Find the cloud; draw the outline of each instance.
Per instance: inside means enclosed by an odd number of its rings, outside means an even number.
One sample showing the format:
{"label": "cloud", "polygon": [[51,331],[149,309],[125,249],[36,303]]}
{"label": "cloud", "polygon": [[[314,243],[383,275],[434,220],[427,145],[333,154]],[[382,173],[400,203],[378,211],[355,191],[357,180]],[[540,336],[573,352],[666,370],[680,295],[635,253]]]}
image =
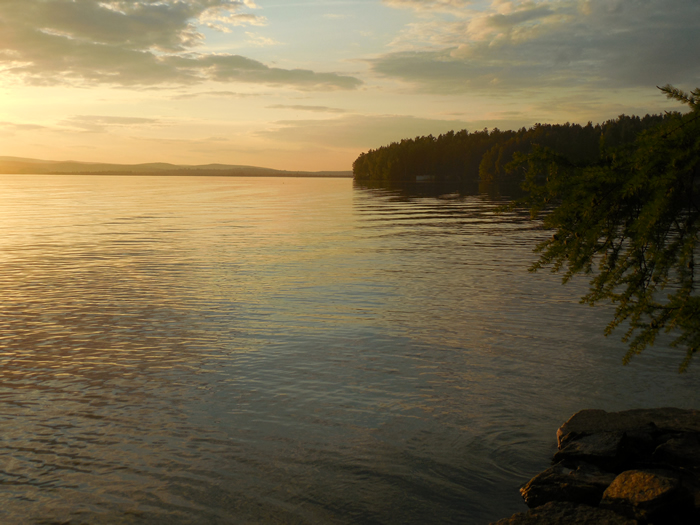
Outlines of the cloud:
{"label": "cloud", "polygon": [[61,125],[84,132],[97,133],[107,132],[109,128],[120,127],[132,128],[138,126],[159,124],[161,123],[158,119],[134,117],[100,116],[99,115],[80,115],[71,117],[60,122]]}
{"label": "cloud", "polygon": [[278,104],[276,105],[266,106],[271,109],[288,109],[302,111],[318,112],[327,113],[346,113],[346,110],[342,109],[323,106],[297,105],[286,105]]}
{"label": "cloud", "polygon": [[258,132],[260,136],[283,142],[342,148],[357,148],[364,149],[373,148],[404,138],[431,134],[438,135],[450,130],[467,128],[469,123],[458,120],[448,120],[430,119],[398,115],[348,115],[337,118],[318,120],[288,120],[275,122],[276,128]]}
{"label": "cloud", "polygon": [[262,83],[272,85],[287,85],[304,90],[320,90],[355,89],[361,85],[361,81],[353,77],[340,75],[335,73],[317,73],[310,70],[271,68],[257,61],[236,55],[215,55],[201,55],[193,58],[171,57],[163,61],[180,71],[183,75],[204,77],[210,80],[225,82],[243,82]]}
{"label": "cloud", "polygon": [[184,93],[170,97],[174,100],[185,100],[203,97],[212,98],[232,98],[236,99],[243,98],[258,97],[262,95],[259,93],[243,93],[228,91],[205,91],[207,92]]}
{"label": "cloud", "polygon": [[248,13],[222,14],[219,12],[205,12],[198,20],[209,28],[222,32],[227,33],[231,32],[231,26],[243,26],[247,25],[260,26],[266,25],[267,20],[263,17]]}
{"label": "cloud", "polygon": [[524,89],[565,88],[588,86],[610,88],[651,87],[668,83],[696,86],[700,78],[695,58],[700,50],[700,4],[695,0],[555,0],[538,2],[493,0],[487,8],[477,11],[470,8],[468,2],[401,0],[386,0],[389,6],[427,10],[431,4],[436,11],[450,9],[449,15],[435,13],[409,26],[393,43],[395,50],[370,61],[371,69],[377,74],[413,83],[422,91],[449,93],[470,92],[516,92]]}
{"label": "cloud", "polygon": [[456,10],[462,9],[475,2],[472,0],[383,0],[384,3],[392,7],[401,8],[409,8],[418,11],[443,11],[452,12]]}
{"label": "cloud", "polygon": [[237,55],[196,52],[203,43],[205,39],[196,24],[215,25],[222,31],[240,25],[264,25],[264,18],[242,11],[256,6],[253,2],[230,0],[103,0],[1,0],[0,5],[0,70],[27,84],[42,85],[70,84],[83,85],[148,86],[170,84],[182,85],[208,81],[258,83],[289,86],[305,90],[354,89],[362,83],[357,78],[331,73],[318,73],[307,70],[288,70],[269,67],[260,62]]}
{"label": "cloud", "polygon": [[248,44],[261,47],[264,47],[276,45],[280,45],[281,43],[271,38],[266,37],[250,32],[245,33],[248,38]]}
{"label": "cloud", "polygon": [[0,121],[0,127],[18,131],[33,131],[46,130],[51,129],[45,126],[41,125],[26,123],[17,123],[5,121]]}

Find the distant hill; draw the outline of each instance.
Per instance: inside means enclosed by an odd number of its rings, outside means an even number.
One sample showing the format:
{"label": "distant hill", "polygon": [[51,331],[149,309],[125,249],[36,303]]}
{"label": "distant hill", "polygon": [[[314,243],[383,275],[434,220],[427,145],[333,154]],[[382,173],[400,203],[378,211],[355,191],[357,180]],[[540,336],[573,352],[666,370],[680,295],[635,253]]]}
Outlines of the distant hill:
{"label": "distant hill", "polygon": [[352,171],[323,171],[315,172],[279,170],[251,166],[218,164],[196,165],[179,165],[164,163],[122,164],[95,163],[72,161],[56,161],[0,156],[0,174],[57,174],[102,175],[150,175],[173,176],[243,176],[276,177],[352,177]]}

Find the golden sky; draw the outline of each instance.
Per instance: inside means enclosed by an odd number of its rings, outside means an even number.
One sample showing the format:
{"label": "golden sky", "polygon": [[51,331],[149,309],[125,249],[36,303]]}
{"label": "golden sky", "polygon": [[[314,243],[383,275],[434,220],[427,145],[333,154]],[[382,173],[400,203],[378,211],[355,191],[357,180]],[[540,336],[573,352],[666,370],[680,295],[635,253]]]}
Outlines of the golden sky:
{"label": "golden sky", "polygon": [[694,0],[197,0],[0,0],[0,155],[47,159],[126,163],[167,162],[182,164],[228,163],[294,170],[347,170],[360,152],[406,137],[442,133],[453,129],[518,128],[536,123],[599,122],[623,114],[645,114],[678,108],[661,96],[655,86],[670,83],[687,90],[700,86],[700,1]]}

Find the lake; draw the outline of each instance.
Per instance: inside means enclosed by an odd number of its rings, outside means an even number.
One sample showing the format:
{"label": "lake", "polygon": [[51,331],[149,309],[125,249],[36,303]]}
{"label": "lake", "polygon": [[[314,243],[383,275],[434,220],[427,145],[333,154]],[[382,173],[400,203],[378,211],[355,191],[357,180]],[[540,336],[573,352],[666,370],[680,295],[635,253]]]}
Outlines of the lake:
{"label": "lake", "polygon": [[661,343],[623,367],[621,333],[601,335],[612,309],[578,304],[586,280],[562,286],[559,275],[527,272],[534,244],[550,235],[522,213],[495,214],[500,204],[481,194],[454,199],[412,198],[386,191],[357,188],[347,179],[48,176],[0,176],[0,429],[0,523],[9,524],[68,522],[78,523],[484,524],[526,509],[518,493],[519,485],[549,465],[558,426],[582,408],[700,407],[700,362],[679,376],[680,353]]}

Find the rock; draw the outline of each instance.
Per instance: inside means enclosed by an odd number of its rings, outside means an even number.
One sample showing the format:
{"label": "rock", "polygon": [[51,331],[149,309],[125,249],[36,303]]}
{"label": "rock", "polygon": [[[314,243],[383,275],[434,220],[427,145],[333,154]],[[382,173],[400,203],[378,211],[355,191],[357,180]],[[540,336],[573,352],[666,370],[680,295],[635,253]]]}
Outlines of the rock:
{"label": "rock", "polygon": [[653,424],[659,431],[672,432],[688,432],[700,434],[700,411],[674,408],[661,408],[657,409],[636,409],[619,412],[607,412],[603,410],[583,410],[576,413],[557,431],[558,446],[561,450],[568,441],[579,436],[588,435],[603,432],[634,432]]}
{"label": "rock", "polygon": [[653,454],[653,461],[660,463],[664,463],[686,468],[691,467],[700,468],[700,441],[697,434],[683,434],[677,437],[672,438],[657,447]]}
{"label": "rock", "polygon": [[616,470],[624,460],[627,447],[625,447],[626,436],[625,432],[600,432],[568,440],[566,445],[554,455],[553,462],[562,462],[569,467],[573,467],[583,462],[605,467],[609,470]]}
{"label": "rock", "polygon": [[681,475],[681,483],[685,490],[689,493],[695,512],[698,517],[696,523],[700,523],[700,475],[685,471]]}
{"label": "rock", "polygon": [[624,445],[627,458],[638,462],[645,461],[649,461],[659,441],[658,441],[663,432],[653,422],[649,422],[648,424],[638,429],[625,431],[626,440]]}
{"label": "rock", "polygon": [[568,469],[561,463],[546,470],[531,480],[520,489],[521,494],[527,506],[531,508],[537,507],[552,501],[564,501],[580,503],[594,506],[598,505],[606,489],[615,478],[614,474],[606,473],[591,465],[582,464],[575,470]]}
{"label": "rock", "polygon": [[575,414],[557,431],[558,451],[553,458],[556,464],[532,479],[521,488],[521,494],[531,511],[496,522],[500,525],[517,524],[638,523],[648,525],[700,525],[700,411],[671,408],[631,410],[615,413],[598,410],[584,410]]}
{"label": "rock", "polygon": [[573,468],[582,462],[592,463],[605,470],[618,473],[627,468],[633,468],[640,463],[648,463],[651,459],[657,444],[657,440],[661,433],[652,422],[643,427],[632,430],[623,431],[601,432],[589,434],[583,433],[574,435],[570,434],[563,447],[554,455],[553,462],[564,462],[566,466]]}
{"label": "rock", "polygon": [[627,518],[608,510],[596,508],[586,505],[579,505],[568,502],[551,502],[544,505],[499,521],[491,525],[621,525],[637,525],[638,521]]}
{"label": "rock", "polygon": [[605,508],[635,519],[646,522],[659,517],[668,518],[680,511],[690,509],[691,505],[690,498],[686,491],[682,490],[679,477],[676,473],[666,470],[628,470],[618,475],[605,492],[600,504],[600,508]]}

